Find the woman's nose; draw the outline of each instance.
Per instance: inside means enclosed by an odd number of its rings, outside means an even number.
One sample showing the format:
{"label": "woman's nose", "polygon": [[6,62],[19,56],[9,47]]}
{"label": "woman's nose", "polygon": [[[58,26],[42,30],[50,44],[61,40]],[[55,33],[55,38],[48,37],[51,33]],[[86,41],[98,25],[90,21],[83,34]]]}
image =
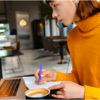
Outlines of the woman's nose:
{"label": "woman's nose", "polygon": [[58,16],[58,15],[54,10],[52,13],[52,17],[55,18],[59,17]]}

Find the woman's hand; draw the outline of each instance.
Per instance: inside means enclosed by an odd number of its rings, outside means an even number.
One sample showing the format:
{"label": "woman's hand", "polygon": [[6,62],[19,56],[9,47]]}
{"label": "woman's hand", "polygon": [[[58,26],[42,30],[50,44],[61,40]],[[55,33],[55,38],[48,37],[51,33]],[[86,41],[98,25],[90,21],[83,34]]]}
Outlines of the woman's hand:
{"label": "woman's hand", "polygon": [[86,87],[82,86],[70,81],[65,81],[61,82],[59,85],[54,85],[54,86],[47,88],[51,90],[58,89],[60,90],[55,93],[57,94],[52,94],[53,97],[56,98],[71,99],[69,98],[84,98],[85,88]]}
{"label": "woman's hand", "polygon": [[39,81],[39,69],[37,69],[34,74],[36,79],[35,82],[37,84],[43,84],[47,82],[48,81],[55,81],[57,77],[57,76],[56,72],[48,70],[42,69],[42,71],[41,75],[42,73],[41,78],[41,82],[39,83],[38,79]]}

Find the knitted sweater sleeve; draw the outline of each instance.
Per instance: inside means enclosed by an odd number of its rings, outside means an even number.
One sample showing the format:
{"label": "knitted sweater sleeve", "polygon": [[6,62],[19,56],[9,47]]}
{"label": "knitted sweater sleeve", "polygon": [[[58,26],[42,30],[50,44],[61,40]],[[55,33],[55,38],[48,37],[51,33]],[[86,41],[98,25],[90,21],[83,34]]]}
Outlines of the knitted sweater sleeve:
{"label": "knitted sweater sleeve", "polygon": [[57,73],[57,77],[56,81],[70,81],[80,84],[79,80],[76,69],[74,65],[74,63],[72,63],[73,69],[72,67],[72,72],[70,73],[63,73],[56,71],[55,72]]}
{"label": "knitted sweater sleeve", "polygon": [[100,88],[93,87],[85,85],[85,95],[84,99],[100,99]]}

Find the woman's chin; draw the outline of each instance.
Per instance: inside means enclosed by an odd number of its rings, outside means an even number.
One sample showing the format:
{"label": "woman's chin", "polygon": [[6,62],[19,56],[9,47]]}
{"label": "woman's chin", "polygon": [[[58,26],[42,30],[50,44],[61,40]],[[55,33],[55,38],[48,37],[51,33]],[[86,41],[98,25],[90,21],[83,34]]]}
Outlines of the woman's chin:
{"label": "woman's chin", "polygon": [[68,27],[70,25],[62,23],[63,28],[64,27]]}
{"label": "woman's chin", "polygon": [[67,27],[72,24],[73,24],[73,22],[71,23],[63,23],[61,24],[65,27]]}

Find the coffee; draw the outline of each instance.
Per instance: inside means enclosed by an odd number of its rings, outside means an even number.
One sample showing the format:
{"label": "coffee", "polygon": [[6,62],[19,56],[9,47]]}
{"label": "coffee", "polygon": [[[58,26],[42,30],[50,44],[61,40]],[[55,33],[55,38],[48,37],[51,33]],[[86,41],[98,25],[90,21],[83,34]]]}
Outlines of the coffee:
{"label": "coffee", "polygon": [[27,97],[34,98],[39,98],[44,97],[48,95],[49,95],[50,91],[48,89],[44,88],[34,88],[36,89],[31,89],[25,92],[25,94]]}

